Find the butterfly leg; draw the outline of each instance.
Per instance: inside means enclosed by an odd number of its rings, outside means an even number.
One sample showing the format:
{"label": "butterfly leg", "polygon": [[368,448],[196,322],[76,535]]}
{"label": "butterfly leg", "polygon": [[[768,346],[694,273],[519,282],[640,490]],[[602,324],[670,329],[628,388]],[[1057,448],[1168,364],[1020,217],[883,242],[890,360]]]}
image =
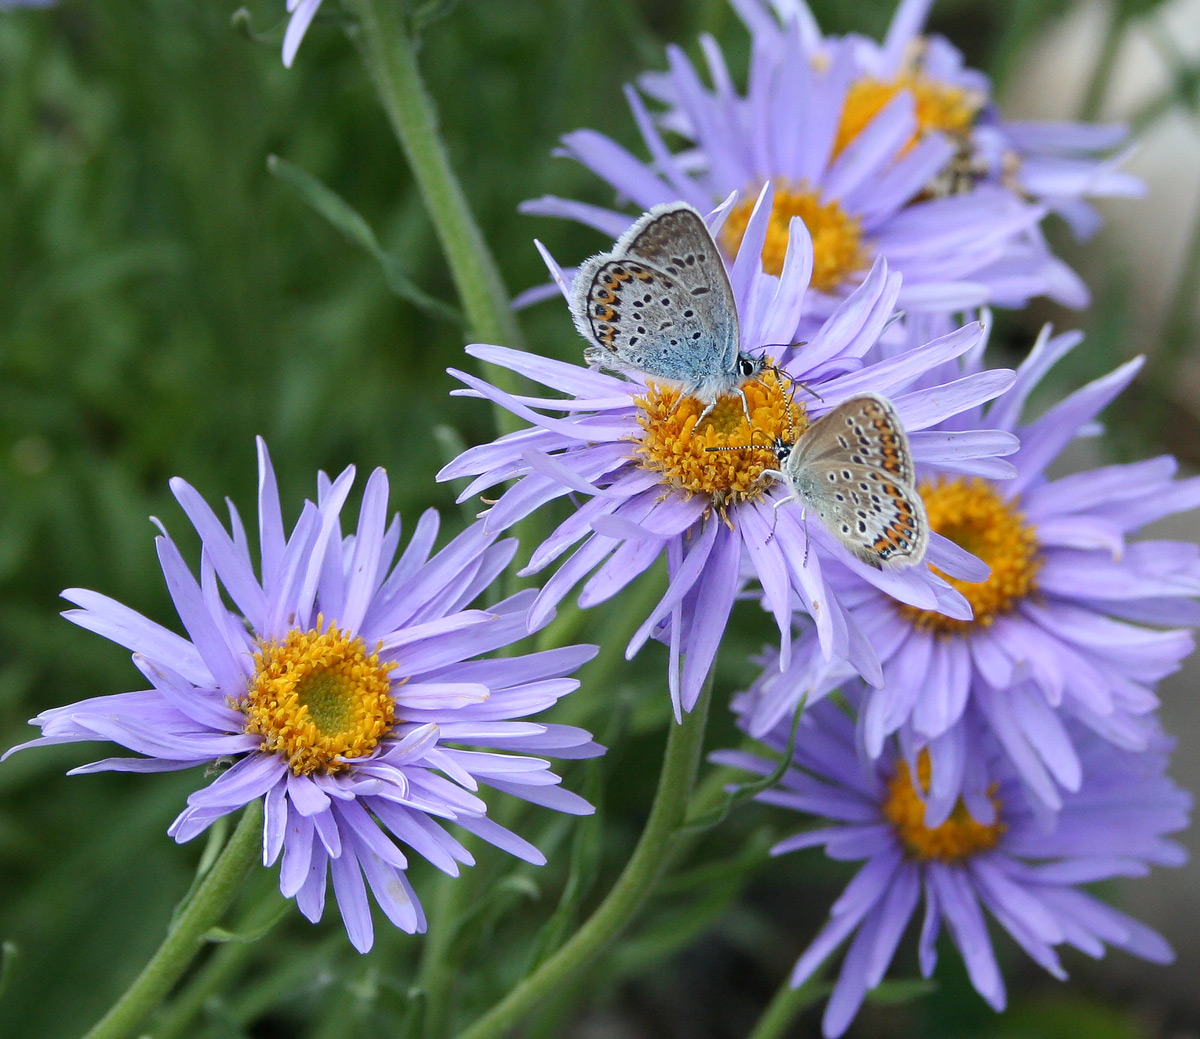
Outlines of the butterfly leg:
{"label": "butterfly leg", "polygon": [[[774,537],[778,519],[778,511],[781,506],[798,499],[793,495],[789,495],[774,502],[772,506],[772,523],[770,532],[764,544],[769,544]],[[766,471],[761,475],[767,475]]]}
{"label": "butterfly leg", "polygon": [[735,391],[741,399],[743,410],[748,426],[753,430],[753,421],[750,412],[746,395],[744,391],[741,387],[737,387]]}

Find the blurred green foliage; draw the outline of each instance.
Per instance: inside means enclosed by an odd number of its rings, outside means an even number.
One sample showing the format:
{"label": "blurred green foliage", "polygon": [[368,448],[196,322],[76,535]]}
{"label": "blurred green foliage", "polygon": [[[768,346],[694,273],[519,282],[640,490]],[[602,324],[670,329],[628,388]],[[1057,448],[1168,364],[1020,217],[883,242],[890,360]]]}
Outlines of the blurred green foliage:
{"label": "blurred green foliage", "polygon": [[[465,363],[458,325],[393,293],[375,257],[321,218],[266,167],[273,154],[320,180],[358,214],[420,292],[455,307],[450,281],[407,171],[340,21],[336,0],[328,0],[290,72],[279,64],[283,3],[255,0],[249,15],[254,37],[232,25],[233,4],[70,0],[47,11],[0,11],[0,638],[0,740],[5,748],[32,735],[25,719],[48,707],[134,686],[127,653],[58,619],[62,587],[96,588],[167,624],[172,615],[152,549],[153,514],[195,555],[166,479],[182,474],[214,503],[227,495],[252,517],[255,433],[267,437],[292,517],[321,469],[388,467],[394,506],[409,524],[430,504],[455,515],[451,490],[432,481],[444,458],[430,431],[447,424],[470,444],[491,434],[487,409],[447,395],[455,384],[444,368]],[[463,1],[424,26],[421,57],[452,161],[513,293],[546,280],[532,237],[568,263],[606,244],[593,231],[516,214],[518,201],[547,192],[610,202],[594,178],[550,154],[559,133],[587,124],[637,147],[619,87],[645,68],[662,67],[662,43],[715,32],[738,68],[747,40],[726,3]],[[0,1006],[0,1033],[50,1039],[81,1033],[124,987],[159,940],[173,904],[185,890],[201,848],[176,848],[163,832],[200,775],[63,777],[90,750],[72,746],[21,754],[0,768],[0,936],[18,949]],[[813,893],[837,885],[845,873],[817,856],[781,861],[747,892],[734,865],[764,851],[776,819],[751,806],[698,850],[703,900],[686,902],[688,874],[676,881],[595,983],[627,981],[621,1000],[643,1008],[655,1035],[734,1035],[744,1031],[829,902]],[[611,706],[607,783],[581,765],[566,772],[576,790],[589,785],[604,814],[579,828],[540,812],[520,813],[516,825],[557,856],[542,872],[484,853],[478,866],[500,886],[460,938],[485,950],[463,970],[462,1008],[493,999],[515,980],[545,921],[561,930],[574,912],[551,916],[565,883],[585,909],[631,847],[657,766],[667,706],[655,649],[617,688],[589,690]],[[401,1035],[418,939],[381,927],[375,952],[362,958],[348,950],[331,901],[325,924],[313,929],[292,910],[267,942],[222,945],[195,975],[211,999],[164,1019],[164,1036]],[[1000,72],[1061,4],[980,5],[958,0],[937,11],[971,60]],[[539,352],[574,359],[580,347],[563,307],[552,302],[522,315],[529,341]],[[749,677],[746,658],[763,644],[761,621],[748,609],[720,667],[720,702]],[[829,30],[883,32],[891,0],[845,4],[813,4]],[[954,1007],[982,1005],[960,990],[923,1013],[928,1035],[956,1036]],[[273,875],[265,873],[244,900],[248,928],[272,897]],[[722,963],[755,977],[743,989],[703,990]],[[577,617],[583,640],[624,621],[613,609]],[[704,934],[711,952],[663,962],[681,936]],[[988,1017],[989,1036],[1066,1035],[1068,1031],[1023,1031],[1019,1014],[1000,1027]],[[870,1011],[855,1034],[892,1034]],[[708,998],[711,1030],[699,1031],[696,992]],[[1115,1018],[1088,1034],[1135,1037]],[[562,1023],[551,1006],[534,1031],[549,1036]],[[1116,343],[1122,313],[1098,312]],[[712,745],[736,739],[722,715]],[[414,883],[427,894],[434,878],[417,866]],[[1028,327],[1014,320],[1010,337],[1027,343]],[[1105,1011],[1088,1003],[1080,1013],[1105,1022]],[[684,1002],[683,1023],[659,1020]]]}

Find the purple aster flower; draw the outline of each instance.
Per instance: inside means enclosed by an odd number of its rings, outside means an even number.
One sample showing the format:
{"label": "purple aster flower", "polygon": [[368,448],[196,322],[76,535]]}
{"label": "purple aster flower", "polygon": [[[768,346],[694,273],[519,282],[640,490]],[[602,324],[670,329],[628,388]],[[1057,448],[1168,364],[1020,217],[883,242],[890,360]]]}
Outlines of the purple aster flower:
{"label": "purple aster flower", "polygon": [[[813,303],[824,315],[863,279],[878,256],[904,277],[898,305],[908,310],[954,311],[987,303],[1022,306],[1032,296],[1045,293],[1072,306],[1086,303],[1086,291],[1073,273],[1049,254],[1036,229],[1046,211],[999,184],[981,183],[967,195],[930,198],[926,188],[953,159],[957,146],[946,133],[922,133],[921,110],[911,91],[898,91],[868,117],[853,138],[839,142],[839,120],[861,71],[856,41],[814,38],[797,10],[782,27],[767,11],[748,1],[738,6],[754,31],[747,90],[739,94],[714,40],[701,38],[712,87],[707,87],[680,48],[668,48],[668,72],[643,80],[643,90],[670,106],[655,118],[636,89],[627,88],[627,98],[650,158],[644,162],[607,137],[587,129],[564,136],[561,153],[586,165],[638,209],[681,198],[704,212],[736,190],[742,199],[725,222],[720,242],[730,259],[737,251],[762,186],[774,185],[774,206],[761,253],[764,269],[780,274],[793,218],[803,219],[814,241]],[[616,236],[629,221],[622,213],[554,197],[525,202],[523,211],[578,220]],[[660,125],[689,139],[694,147],[673,155],[660,133]]]}
{"label": "purple aster flower", "polygon": [[[964,598],[924,563],[905,569],[877,570],[854,558],[816,519],[803,523],[799,506],[772,507],[788,493],[763,473],[777,465],[770,443],[801,438],[808,424],[845,399],[869,391],[890,397],[909,435],[914,455],[929,464],[956,470],[986,461],[989,473],[1005,467],[995,456],[1012,452],[1017,442],[1007,433],[975,429],[927,435],[927,428],[996,395],[1011,382],[1012,372],[992,371],[947,378],[918,393],[907,389],[924,372],[972,350],[983,333],[977,322],[900,356],[877,360],[871,351],[894,312],[900,281],[880,258],[865,280],[788,360],[782,381],[773,369],[742,385],[754,426],[747,424],[740,396],[723,397],[703,423],[697,421],[703,404],[670,388],[486,344],[467,347],[469,354],[519,373],[566,397],[517,397],[464,372],[451,371],[470,388],[460,393],[488,398],[530,423],[529,427],[467,451],[439,473],[439,480],[473,477],[460,502],[507,480],[516,480],[483,515],[486,529],[499,532],[554,499],[576,493],[589,499],[535,550],[523,573],[537,573],[573,548],[574,552],[544,585],[530,611],[531,624],[545,624],[565,595],[595,569],[578,597],[584,608],[609,599],[665,554],[670,586],[626,648],[630,657],[653,635],[665,639],[671,650],[669,685],[677,716],[692,707],[711,666],[747,564],[782,632],[789,632],[796,604],[813,616],[824,660],[845,659],[871,682],[881,678],[874,649],[844,612],[827,578],[830,571],[846,568],[886,595],[918,608],[969,617]],[[758,260],[772,207],[769,187],[760,197],[730,276],[739,312],[742,350],[787,342],[804,313],[813,249],[803,224],[795,219],[787,259],[779,278],[764,272]],[[926,558],[947,573],[982,580],[985,568],[950,542],[935,535]],[[547,256],[555,281],[567,291],[562,273]],[[732,445],[746,450],[712,452]]]}
{"label": "purple aster flower", "polygon": [[[1131,380],[1142,362],[1133,361],[1075,392],[1035,421],[1021,423],[1025,401],[1050,367],[1081,340],[1076,333],[1051,338],[1047,328],[1018,372],[1015,384],[987,408],[962,412],[939,426],[946,431],[984,425],[1017,434],[1022,448],[1010,458],[1018,471],[1015,479],[952,478],[926,473],[920,488],[932,527],[990,565],[991,575],[977,585],[951,579],[973,606],[973,618],[963,620],[902,606],[845,571],[832,576],[836,596],[874,647],[882,663],[883,685],[865,693],[860,719],[865,746],[873,756],[882,753],[887,736],[897,732],[909,753],[926,747],[934,764],[929,809],[935,822],[945,819],[972,778],[971,746],[976,730],[988,729],[1009,756],[1036,809],[1053,812],[1062,805],[1062,790],[1078,791],[1084,774],[1068,718],[1127,750],[1143,749],[1154,733],[1155,683],[1177,669],[1194,644],[1192,635],[1179,626],[1200,624],[1200,550],[1193,544],[1167,540],[1127,541],[1128,536],[1154,520],[1200,505],[1200,478],[1175,480],[1176,461],[1168,456],[1049,478],[1045,470]],[[810,702],[854,678],[848,667],[823,661],[814,632],[801,633],[783,673],[769,664],[754,688],[758,694],[746,722],[755,735],[768,731],[804,697]]]}
{"label": "purple aster flower", "polygon": [[290,16],[284,38],[282,56],[285,67],[290,68],[300,45],[323,0],[287,0],[287,10]]}
{"label": "purple aster flower", "polygon": [[[992,101],[990,80],[980,72],[964,66],[962,53],[943,37],[920,34],[933,0],[900,0],[883,43],[855,35],[848,38],[854,47],[859,74],[848,90],[837,139],[843,147],[901,90],[914,95],[920,135],[935,131],[946,135],[956,148],[953,158],[928,187],[931,194],[966,192],[983,183],[1009,188],[1063,216],[1077,236],[1086,237],[1098,228],[1101,217],[1086,199],[1104,197],[1139,197],[1145,193],[1142,181],[1118,168],[1127,153],[1117,151],[1129,134],[1120,124],[1100,125],[1076,122],[1028,122],[1007,120]],[[798,32],[811,56],[826,53],[831,41],[823,38],[804,0],[771,0],[775,17],[761,0],[732,0],[758,43],[777,52],[779,61],[791,58],[790,34]]]}
{"label": "purple aster flower", "polygon": [[[807,708],[799,726],[791,768],[778,784],[757,799],[816,817],[816,825],[774,846],[774,855],[820,845],[833,860],[865,861],[831,909],[830,919],[796,963],[790,982],[798,987],[847,939],[851,940],[823,1018],[825,1037],[842,1035],[868,992],[882,981],[901,938],[922,900],[924,912],[919,941],[919,969],[928,978],[936,967],[936,941],[943,924],[961,954],[973,986],[997,1012],[1005,1007],[1005,990],[985,918],[985,911],[1039,964],[1060,980],[1066,977],[1055,948],[1066,944],[1098,958],[1108,944],[1154,962],[1169,962],[1174,954],[1161,935],[1081,889],[1081,885],[1115,877],[1145,875],[1151,865],[1179,866],[1186,860],[1184,849],[1164,836],[1185,828],[1192,799],[1164,774],[1171,743],[1157,732],[1148,750],[1129,753],[1085,731],[1076,732],[1083,778],[1079,790],[1066,796],[1050,828],[1028,808],[1010,759],[985,735],[970,747],[985,783],[938,825],[929,821],[922,788],[929,784],[929,757],[906,760],[891,740],[877,756],[864,755],[855,720],[831,699]],[[745,752],[726,751],[713,756],[718,762],[770,774],[773,762]],[[765,736],[775,752],[785,751],[789,726],[786,721]]]}
{"label": "purple aster flower", "polygon": [[[508,564],[516,543],[496,543],[475,524],[431,556],[439,525],[436,512],[424,513],[399,560],[400,520],[386,521],[388,479],[378,468],[368,481],[355,533],[342,537],[340,514],[355,474],[349,467],[332,482],[321,473],[317,503],[307,502],[291,535],[285,535],[273,470],[264,444],[259,440],[259,543],[263,577],[256,577],[246,530],[231,503],[229,531],[192,487],[178,478],[170,486],[203,541],[199,582],[165,531],[156,541],[164,576],[188,637],[182,637],[99,593],[72,588],[63,595],[78,606],[65,617],[134,651],[134,662],[150,685],[144,690],[98,697],[44,712],[33,720],[43,735],[17,748],[106,739],[144,756],[105,759],[73,770],[154,772],[231,763],[214,781],[194,792],[168,832],[181,843],[256,798],[264,800],[263,860],[269,866],[281,856],[280,889],[314,923],[322,917],[328,873],[352,944],[364,952],[374,940],[366,887],[392,922],[409,933],[425,929],[423,910],[405,875],[408,860],[399,843],[453,876],[473,857],[438,821],[450,821],[528,862],[545,862],[538,849],[488,818],[481,784],[560,811],[586,815],[592,808],[563,788],[539,753],[564,758],[592,757],[603,751],[579,728],[524,721],[578,686],[568,675],[594,654],[594,647],[578,646],[498,659],[473,659],[526,637],[531,592],[522,592],[486,610],[467,608]],[[224,606],[222,587],[238,612]]]}

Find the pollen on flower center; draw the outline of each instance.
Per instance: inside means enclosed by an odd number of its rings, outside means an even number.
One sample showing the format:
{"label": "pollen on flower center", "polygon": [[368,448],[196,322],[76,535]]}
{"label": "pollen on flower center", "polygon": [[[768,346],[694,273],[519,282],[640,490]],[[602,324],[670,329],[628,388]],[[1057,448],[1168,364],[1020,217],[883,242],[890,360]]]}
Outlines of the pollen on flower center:
{"label": "pollen on flower center", "polygon": [[[790,387],[785,389],[777,374],[767,367],[758,378],[742,385],[754,425],[747,424],[740,395],[733,394],[720,398],[702,423],[697,421],[705,405],[693,397],[683,397],[673,388],[651,385],[644,397],[637,399],[641,409],[638,420],[644,431],[635,452],[642,467],[661,473],[664,482],[687,493],[708,495],[720,507],[762,495],[771,484],[759,478],[765,469],[776,468],[777,462],[772,446],[777,439],[792,441],[807,428],[804,404],[792,401]],[[713,447],[740,447],[734,451],[708,451]]]}
{"label": "pollen on flower center", "polygon": [[[1007,827],[1001,820],[1001,805],[995,794],[995,786],[989,788],[988,795],[995,809],[995,821],[990,824],[981,823],[973,818],[961,800],[956,805],[948,819],[934,828],[925,825],[925,803],[912,782],[911,772],[906,761],[900,760],[888,786],[888,793],[883,805],[883,815],[893,826],[907,851],[919,861],[955,862],[995,847]],[[918,757],[918,779],[922,791],[928,791],[931,773],[929,752],[922,750]]]}
{"label": "pollen on flower center", "polygon": [[981,479],[958,478],[922,484],[920,490],[932,529],[978,557],[992,569],[984,582],[971,583],[937,572],[965,596],[975,612],[972,620],[960,621],[935,612],[902,605],[899,613],[920,627],[940,633],[964,632],[978,626],[990,626],[996,617],[1007,613],[1021,600],[1034,592],[1040,561],[1036,533],[1012,502],[1004,500],[989,483]]}
{"label": "pollen on flower center", "polygon": [[369,654],[362,639],[342,631],[333,623],[322,631],[323,621],[319,616],[315,630],[292,629],[282,641],[261,642],[246,698],[238,706],[247,715],[246,732],[263,736],[263,749],[282,755],[295,775],[336,772],[349,767],[347,759],[367,756],[395,723],[395,707],[388,674],[396,665],[379,661],[377,653]]}
{"label": "pollen on flower center", "polygon": [[[836,289],[852,275],[868,266],[868,254],[863,245],[860,221],[846,213],[836,201],[821,202],[818,192],[802,187],[792,187],[786,182],[776,182],[773,204],[762,254],[763,270],[777,276],[783,271],[792,217],[800,217],[813,239],[814,261],[811,286],[819,291],[826,292]],[[730,212],[720,233],[722,247],[729,256],[736,255],[757,199],[758,189],[747,191],[745,197]]]}
{"label": "pollen on flower center", "polygon": [[907,153],[927,132],[938,131],[963,140],[967,137],[985,100],[978,92],[926,78],[920,70],[908,70],[894,80],[882,81],[867,77],[855,82],[848,88],[833,151],[835,157],[845,149],[898,93],[906,89],[914,96],[917,129],[900,154]]}

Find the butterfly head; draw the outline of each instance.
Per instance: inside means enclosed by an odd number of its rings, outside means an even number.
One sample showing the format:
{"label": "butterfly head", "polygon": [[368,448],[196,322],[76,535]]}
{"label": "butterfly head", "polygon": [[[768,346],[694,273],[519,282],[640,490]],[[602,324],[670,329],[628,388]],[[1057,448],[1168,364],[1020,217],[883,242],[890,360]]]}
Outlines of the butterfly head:
{"label": "butterfly head", "polygon": [[765,358],[761,356],[756,357],[743,352],[738,355],[736,364],[737,368],[737,375],[739,382],[757,378],[764,370],[771,370],[778,374],[779,370],[773,365],[768,365]]}

